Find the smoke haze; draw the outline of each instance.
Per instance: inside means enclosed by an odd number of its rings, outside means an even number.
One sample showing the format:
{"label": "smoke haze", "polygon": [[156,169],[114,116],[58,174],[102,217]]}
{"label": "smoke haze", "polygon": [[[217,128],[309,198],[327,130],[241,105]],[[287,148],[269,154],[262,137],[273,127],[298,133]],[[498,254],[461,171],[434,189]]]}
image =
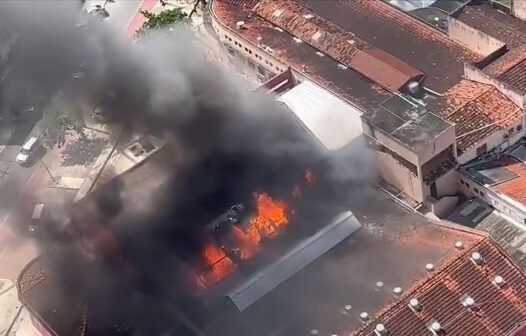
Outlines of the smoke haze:
{"label": "smoke haze", "polygon": [[[64,297],[79,296],[86,305],[93,335],[107,333],[106,327],[116,321],[127,321],[136,335],[163,335],[174,328],[173,312],[166,301],[185,305],[187,291],[180,273],[182,259],[198,252],[202,247],[203,225],[234,203],[247,200],[255,190],[264,190],[272,194],[287,193],[306,167],[317,166],[320,181],[344,181],[354,173],[322,160],[324,156],[285,111],[277,107],[271,96],[247,92],[237,81],[206,61],[192,45],[191,33],[182,29],[171,32],[152,33],[134,44],[103,23],[94,21],[84,27],[77,27],[79,7],[76,1],[1,1],[0,6],[0,24],[17,33],[16,47],[10,59],[10,65],[20,70],[14,84],[3,89],[4,101],[24,101],[35,91],[48,98],[61,93],[71,98],[71,112],[81,116],[82,106],[102,107],[106,118],[115,123],[114,129],[125,134],[148,132],[170,141],[156,163],[156,178],[163,182],[145,196],[150,207],[141,214],[128,207],[127,192],[143,186],[131,186],[118,179],[73,208],[79,238],[101,236],[100,232],[111,232],[111,260],[96,264],[83,261],[84,255],[74,253],[65,258],[58,258],[55,268],[61,287],[59,291]],[[73,74],[80,71],[84,74],[83,78],[74,78]],[[125,271],[115,272],[116,264]],[[324,169],[331,178],[325,180]]]}

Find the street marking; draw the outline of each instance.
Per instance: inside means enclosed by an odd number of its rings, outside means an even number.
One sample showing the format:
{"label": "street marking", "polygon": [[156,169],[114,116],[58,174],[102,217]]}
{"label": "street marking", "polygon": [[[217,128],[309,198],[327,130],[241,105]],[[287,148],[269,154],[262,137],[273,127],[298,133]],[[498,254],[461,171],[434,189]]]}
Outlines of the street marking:
{"label": "street marking", "polygon": [[0,145],[0,152],[1,154],[4,150],[6,146],[7,145]]}

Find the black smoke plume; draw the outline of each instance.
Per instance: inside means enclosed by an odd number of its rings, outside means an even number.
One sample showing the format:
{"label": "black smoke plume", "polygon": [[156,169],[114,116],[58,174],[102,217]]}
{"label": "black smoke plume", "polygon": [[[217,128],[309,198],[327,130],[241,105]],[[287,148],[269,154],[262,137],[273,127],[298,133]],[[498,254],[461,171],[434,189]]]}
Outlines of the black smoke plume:
{"label": "black smoke plume", "polygon": [[[72,111],[83,111],[82,106],[101,107],[105,117],[113,123],[113,131],[124,141],[123,134],[150,133],[167,140],[167,146],[156,156],[155,171],[147,179],[159,179],[164,182],[144,195],[143,203],[148,205],[144,211],[137,211],[128,200],[130,193],[138,193],[143,186],[126,184],[126,180],[118,178],[78,203],[70,205],[75,234],[81,242],[91,237],[104,241],[108,234],[104,257],[91,261],[72,247],[55,251],[54,277],[60,285],[57,294],[64,298],[64,313],[78,300],[87,307],[88,335],[130,334],[137,335],[184,335],[180,328],[193,328],[180,320],[174,306],[191,316],[196,306],[182,276],[182,264],[202,249],[204,225],[234,203],[250,201],[253,191],[262,190],[278,196],[288,193],[307,167],[317,167],[318,181],[328,181],[323,174],[330,169],[317,145],[311,141],[290,114],[276,105],[270,96],[248,92],[230,75],[205,60],[192,45],[192,34],[183,29],[153,33],[134,44],[103,22],[93,19],[86,25],[78,26],[79,5],[74,1],[1,1],[0,6],[0,24],[18,36],[8,63],[17,71],[16,87],[5,87],[3,92],[11,100],[23,100],[36,93],[49,98],[59,93],[70,97]],[[53,314],[45,310],[42,315]]]}

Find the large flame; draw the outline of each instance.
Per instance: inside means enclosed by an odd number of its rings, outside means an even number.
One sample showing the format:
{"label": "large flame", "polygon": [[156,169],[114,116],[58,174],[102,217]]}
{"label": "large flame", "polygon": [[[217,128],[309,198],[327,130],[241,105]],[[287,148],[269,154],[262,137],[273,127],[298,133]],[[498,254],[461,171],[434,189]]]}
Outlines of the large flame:
{"label": "large flame", "polygon": [[228,258],[221,248],[215,244],[211,242],[207,243],[202,251],[202,258],[206,265],[208,270],[205,274],[199,277],[199,280],[207,284],[218,282],[224,278],[233,271],[235,270],[236,266],[229,257]]}
{"label": "large flame", "polygon": [[[277,235],[289,222],[288,214],[293,212],[284,201],[274,199],[266,193],[253,193],[256,207],[256,213],[249,221],[247,228],[244,230],[240,227],[236,225],[231,225],[230,232],[235,242],[234,247],[230,250],[236,255],[239,260],[246,260],[252,258],[260,249],[262,239],[271,238]],[[203,289],[221,280],[231,273],[236,269],[236,265],[226,254],[221,247],[210,241],[204,248],[202,252],[202,259],[207,267],[207,271],[196,275],[197,285]],[[311,169],[304,170],[304,184],[311,185],[315,183],[316,177]],[[292,190],[292,198],[301,198],[302,191],[298,184]]]}
{"label": "large flame", "polygon": [[260,242],[262,237],[271,237],[277,234],[279,228],[287,225],[289,221],[286,215],[287,206],[283,201],[273,200],[267,193],[255,193],[254,197],[256,201],[256,208],[257,212],[255,216],[250,220],[248,230],[248,237],[255,242]]}

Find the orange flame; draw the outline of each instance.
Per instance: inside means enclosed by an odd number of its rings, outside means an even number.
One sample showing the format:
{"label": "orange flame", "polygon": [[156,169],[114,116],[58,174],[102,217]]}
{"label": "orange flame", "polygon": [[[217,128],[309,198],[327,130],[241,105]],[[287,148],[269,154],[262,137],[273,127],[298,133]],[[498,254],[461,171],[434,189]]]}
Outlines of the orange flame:
{"label": "orange flame", "polygon": [[232,228],[232,232],[236,240],[239,245],[238,250],[238,255],[241,260],[246,260],[252,257],[259,249],[259,245],[254,241],[241,229],[237,226],[233,225]]}
{"label": "orange flame", "polygon": [[202,279],[206,283],[214,283],[219,281],[224,278],[233,271],[236,267],[230,258],[228,258],[221,248],[212,243],[208,243],[204,248],[202,252],[202,257],[207,266],[210,269]]}
{"label": "orange flame", "polygon": [[267,193],[255,193],[254,196],[256,203],[257,215],[250,220],[247,234],[252,241],[256,242],[260,242],[262,236],[271,237],[277,234],[277,229],[288,224],[289,221],[286,215],[287,205],[282,201],[275,201]]}
{"label": "orange flame", "polygon": [[[231,232],[236,241],[236,247],[234,250],[242,261],[250,258],[259,251],[260,247],[259,243],[263,237],[272,237],[278,233],[278,229],[286,226],[289,222],[287,215],[287,206],[283,201],[273,200],[267,193],[255,193],[254,198],[256,202],[256,215],[250,219],[246,232],[236,225],[231,225]],[[196,274],[195,278],[197,286],[203,289],[214,283],[220,281],[236,269],[236,265],[225,253],[221,248],[212,242],[206,245],[202,251],[202,258],[209,269],[205,272],[200,274]]]}

